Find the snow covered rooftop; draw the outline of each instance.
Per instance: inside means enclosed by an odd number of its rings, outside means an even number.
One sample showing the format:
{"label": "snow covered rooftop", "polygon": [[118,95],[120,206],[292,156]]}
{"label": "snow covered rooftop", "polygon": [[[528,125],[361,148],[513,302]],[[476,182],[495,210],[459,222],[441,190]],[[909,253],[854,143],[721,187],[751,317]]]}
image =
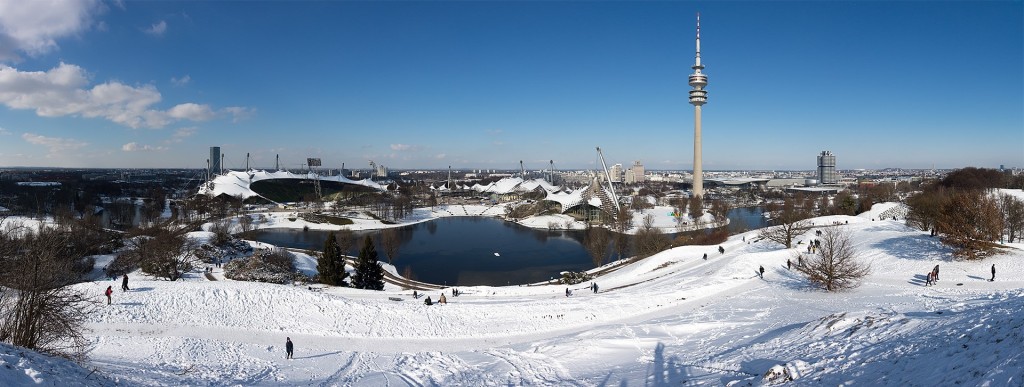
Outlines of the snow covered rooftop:
{"label": "snow covered rooftop", "polygon": [[253,170],[248,172],[242,171],[233,171],[217,176],[210,182],[200,187],[199,193],[213,196],[226,195],[245,199],[259,195],[251,189],[251,184],[257,181],[279,179],[318,179],[322,181],[330,181],[363,186],[383,191],[387,187],[368,179],[360,180],[351,180],[342,176],[325,176],[314,173],[302,174],[297,174],[286,171],[275,171]]}

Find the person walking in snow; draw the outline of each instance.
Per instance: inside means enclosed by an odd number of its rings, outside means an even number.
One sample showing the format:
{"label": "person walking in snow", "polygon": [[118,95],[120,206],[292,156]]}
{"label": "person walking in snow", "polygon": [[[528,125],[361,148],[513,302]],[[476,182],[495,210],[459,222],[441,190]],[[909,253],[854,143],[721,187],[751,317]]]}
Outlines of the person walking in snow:
{"label": "person walking in snow", "polygon": [[418,299],[418,292],[415,290],[414,289],[413,295],[414,299]]}
{"label": "person walking in snow", "polygon": [[565,291],[566,298],[567,297],[569,297],[571,293],[570,294],[570,289],[567,287]]}
{"label": "person walking in snow", "polygon": [[939,279],[939,265],[936,265],[933,269],[932,273],[933,275],[933,282],[937,282]]}
{"label": "person walking in snow", "polygon": [[125,292],[130,290],[128,286],[128,279],[127,274],[124,274],[122,280],[122,291],[126,291]]}
{"label": "person walking in snow", "polygon": [[991,276],[990,282],[994,282],[996,271],[994,263],[991,267],[991,271],[992,277]]}
{"label": "person walking in snow", "polygon": [[934,284],[933,277],[933,272],[928,272],[926,275],[926,285],[924,286],[929,286]]}
{"label": "person walking in snow", "polygon": [[763,266],[759,266],[759,276],[762,280],[763,278],[764,269]]}
{"label": "person walking in snow", "polygon": [[286,337],[286,345],[285,343],[286,351],[286,359],[292,359],[293,357],[293,350],[294,348],[293,343],[290,339],[290,337]]}
{"label": "person walking in snow", "polygon": [[724,254],[725,250],[722,246],[719,246],[718,251],[719,249],[720,254]]}
{"label": "person walking in snow", "polygon": [[791,270],[791,264],[792,266],[791,260],[787,259],[787,270]]}
{"label": "person walking in snow", "polygon": [[707,261],[705,260],[707,260],[707,255],[705,252],[703,255],[703,260]]}
{"label": "person walking in snow", "polygon": [[111,303],[111,296],[113,292],[112,290],[112,286],[108,286],[104,294],[106,295],[108,305],[112,304]]}

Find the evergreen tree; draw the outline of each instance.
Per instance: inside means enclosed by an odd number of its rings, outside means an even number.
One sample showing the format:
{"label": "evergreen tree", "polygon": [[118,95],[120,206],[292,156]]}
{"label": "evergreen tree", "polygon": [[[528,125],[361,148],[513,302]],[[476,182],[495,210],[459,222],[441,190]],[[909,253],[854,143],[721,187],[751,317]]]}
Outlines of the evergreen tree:
{"label": "evergreen tree", "polygon": [[342,256],[341,250],[334,233],[331,233],[325,242],[324,249],[318,260],[318,269],[320,281],[322,283],[334,286],[346,286],[345,280],[348,275],[344,268],[344,259]]}
{"label": "evergreen tree", "polygon": [[353,278],[353,287],[364,289],[383,290],[384,286],[383,277],[384,279],[384,269],[378,261],[378,256],[373,242],[369,235],[364,239],[364,245],[360,250]]}

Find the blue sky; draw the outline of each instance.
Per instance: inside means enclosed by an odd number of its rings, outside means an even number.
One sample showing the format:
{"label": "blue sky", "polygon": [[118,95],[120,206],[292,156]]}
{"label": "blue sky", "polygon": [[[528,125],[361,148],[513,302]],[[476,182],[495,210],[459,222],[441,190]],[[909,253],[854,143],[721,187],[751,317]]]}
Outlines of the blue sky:
{"label": "blue sky", "polygon": [[522,159],[528,169],[542,169],[553,159],[557,169],[594,168],[598,145],[609,164],[640,161],[649,169],[690,169],[693,161],[693,108],[687,101],[687,75],[693,72],[695,13],[702,13],[702,57],[709,80],[707,105],[703,106],[703,160],[705,169],[814,169],[816,154],[828,149],[837,155],[837,168],[1024,167],[1024,7],[1021,2],[473,2],[193,1],[125,2],[0,0],[0,166],[117,167],[205,167],[209,146],[222,146],[228,168],[243,168],[247,151],[256,167],[272,167],[278,153],[284,166],[296,168],[308,157],[320,157],[327,167],[366,168],[369,160],[393,168],[514,169]]}

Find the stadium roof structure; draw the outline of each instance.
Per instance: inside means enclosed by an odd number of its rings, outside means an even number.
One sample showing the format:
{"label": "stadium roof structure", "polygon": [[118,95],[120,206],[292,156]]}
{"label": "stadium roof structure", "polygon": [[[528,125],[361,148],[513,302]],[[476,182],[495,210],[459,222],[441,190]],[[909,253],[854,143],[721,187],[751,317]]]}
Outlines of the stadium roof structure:
{"label": "stadium roof structure", "polygon": [[379,184],[369,179],[353,180],[340,176],[324,176],[313,172],[309,173],[298,174],[286,171],[276,171],[270,172],[262,170],[253,170],[249,171],[231,171],[217,176],[207,184],[202,185],[198,193],[213,196],[227,195],[234,197],[240,197],[244,200],[253,197],[263,197],[251,189],[251,184],[258,181],[269,180],[281,180],[285,179],[330,181],[367,187],[382,191],[386,190],[386,185]]}

